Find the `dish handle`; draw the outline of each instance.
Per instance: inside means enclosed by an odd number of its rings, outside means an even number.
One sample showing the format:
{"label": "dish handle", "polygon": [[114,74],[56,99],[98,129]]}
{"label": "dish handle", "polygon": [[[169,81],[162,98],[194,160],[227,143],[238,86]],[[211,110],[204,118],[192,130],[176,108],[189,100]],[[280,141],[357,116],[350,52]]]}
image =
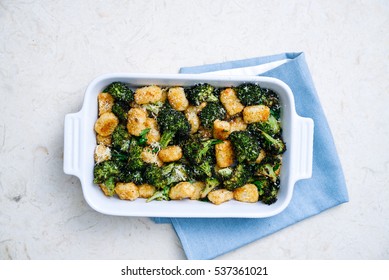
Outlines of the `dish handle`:
{"label": "dish handle", "polygon": [[314,124],[313,120],[310,118],[298,117],[296,133],[297,133],[297,150],[296,173],[297,180],[310,178],[312,175],[313,151]]}
{"label": "dish handle", "polygon": [[80,143],[81,125],[81,112],[69,114],[65,115],[64,132],[64,164],[63,168],[65,173],[70,175],[74,175],[80,177],[81,172],[80,167],[81,166],[80,161],[80,147],[81,141]]}

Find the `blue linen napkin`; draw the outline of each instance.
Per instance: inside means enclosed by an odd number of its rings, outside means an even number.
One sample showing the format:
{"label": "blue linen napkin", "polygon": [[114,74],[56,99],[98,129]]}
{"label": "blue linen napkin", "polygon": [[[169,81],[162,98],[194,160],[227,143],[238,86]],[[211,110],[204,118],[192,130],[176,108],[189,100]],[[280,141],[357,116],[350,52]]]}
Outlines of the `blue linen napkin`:
{"label": "blue linen napkin", "polygon": [[275,63],[276,67],[259,75],[278,78],[289,85],[294,94],[297,113],[301,116],[312,118],[315,124],[314,129],[313,162],[312,178],[298,181],[295,186],[292,199],[287,209],[275,216],[267,218],[156,218],[152,219],[158,223],[171,223],[176,231],[188,259],[211,259],[262,238],[314,215],[318,214],[327,209],[348,201],[348,195],[342,170],[330,130],[312,81],[303,53],[286,53],[277,55],[201,66],[181,68],[180,73],[202,73],[232,69],[246,73],[247,66],[249,71],[257,71],[257,66],[270,63]]}

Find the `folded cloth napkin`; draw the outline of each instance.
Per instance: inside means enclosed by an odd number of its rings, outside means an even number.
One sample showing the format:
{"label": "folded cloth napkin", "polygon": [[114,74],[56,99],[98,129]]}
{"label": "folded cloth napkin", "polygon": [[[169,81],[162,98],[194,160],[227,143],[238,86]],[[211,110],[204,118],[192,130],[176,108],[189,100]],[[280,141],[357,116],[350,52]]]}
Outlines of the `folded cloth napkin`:
{"label": "folded cloth napkin", "polygon": [[287,53],[276,55],[209,65],[182,68],[180,73],[199,73],[232,74],[259,75],[278,78],[288,84],[294,94],[297,113],[302,116],[312,118],[315,124],[314,129],[313,168],[312,178],[299,181],[295,185],[293,197],[288,207],[278,215],[266,218],[153,218],[156,223],[171,223],[176,231],[188,259],[211,259],[262,238],[332,207],[348,201],[348,196],[343,174],[331,133],[312,81],[303,53]]}

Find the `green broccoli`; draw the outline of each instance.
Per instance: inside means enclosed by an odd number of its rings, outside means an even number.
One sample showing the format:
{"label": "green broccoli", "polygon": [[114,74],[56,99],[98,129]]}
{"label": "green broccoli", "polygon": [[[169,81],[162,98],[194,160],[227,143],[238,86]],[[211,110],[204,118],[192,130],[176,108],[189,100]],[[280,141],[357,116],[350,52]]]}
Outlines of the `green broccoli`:
{"label": "green broccoli", "polygon": [[150,103],[142,105],[143,108],[147,110],[152,117],[157,117],[164,104],[163,102],[157,102],[155,103]]}
{"label": "green broccoli", "polygon": [[115,178],[111,177],[109,178],[105,181],[102,184],[106,187],[107,191],[106,195],[107,194],[109,196],[113,196],[115,192],[115,188],[117,180]]}
{"label": "green broccoli", "polygon": [[143,170],[145,166],[145,162],[142,159],[141,154],[143,150],[143,147],[139,144],[137,140],[133,138],[131,138],[131,140],[129,150],[129,157],[127,166],[128,170],[132,171]]}
{"label": "green broccoli", "polygon": [[162,189],[167,186],[166,179],[163,175],[162,173],[162,169],[157,166],[158,165],[152,164],[150,164],[146,166],[143,176],[144,174],[144,181],[149,184],[157,188],[158,189]]}
{"label": "green broccoli", "polygon": [[94,177],[93,182],[96,184],[104,184],[107,188],[110,197],[114,194],[115,183],[116,183],[120,175],[120,170],[119,165],[114,161],[112,160],[109,160],[99,163],[94,166]]}
{"label": "green broccoli", "polygon": [[246,184],[252,175],[252,171],[250,168],[250,166],[245,164],[239,163],[234,169],[230,178],[223,183],[225,188],[231,191]]}
{"label": "green broccoli", "polygon": [[185,181],[187,181],[189,177],[187,167],[180,163],[178,163],[174,162],[176,163],[171,163],[162,167],[162,175],[165,179],[167,185],[171,185],[171,184],[180,182]]}
{"label": "green broccoli", "polygon": [[119,124],[115,129],[113,133],[112,134],[112,145],[114,149],[120,151],[124,152],[128,152],[130,147],[130,142],[131,137],[126,128],[123,124]]}
{"label": "green broccoli", "polygon": [[147,135],[151,129],[152,128],[147,128],[143,130],[142,130],[140,134],[135,138],[137,138],[137,142],[140,146],[144,146],[147,145]]}
{"label": "green broccoli", "polygon": [[127,122],[127,114],[131,107],[130,107],[129,103],[120,101],[117,101],[116,103],[115,101],[112,107],[112,112],[117,116],[119,120],[122,124],[126,124]]}
{"label": "green broccoli", "polygon": [[260,131],[263,131],[272,136],[278,135],[281,131],[281,129],[280,122],[272,115],[270,115],[267,121],[263,122],[260,122],[252,123],[248,125],[247,130],[251,132],[255,135],[261,135]]}
{"label": "green broccoli", "polygon": [[205,174],[207,177],[211,177],[213,173],[214,163],[215,165],[215,158],[209,155],[208,156],[204,158],[202,162],[197,165],[197,168],[203,173],[198,177],[204,177]]}
{"label": "green broccoli", "polygon": [[257,187],[258,188],[259,196],[259,200],[266,204],[270,205],[276,202],[279,189],[279,185],[272,182],[265,178],[261,178],[253,182]]}
{"label": "green broccoli", "polygon": [[214,121],[218,119],[221,120],[225,119],[226,115],[226,111],[221,103],[217,102],[210,102],[200,111],[199,116],[202,126],[208,129],[212,128],[213,126]]}
{"label": "green broccoli", "polygon": [[279,184],[279,176],[277,175],[279,172],[280,167],[281,169],[281,158],[278,156],[267,156],[263,161],[257,168],[257,170],[255,173],[255,175],[262,177],[268,178],[270,180],[275,184]]}
{"label": "green broccoli", "polygon": [[190,161],[194,163],[197,163],[197,155],[200,148],[201,139],[199,137],[195,136],[192,136],[184,142],[182,146],[184,156]]}
{"label": "green broccoli", "polygon": [[258,139],[253,136],[249,131],[234,131],[228,136],[231,142],[238,162],[241,163],[246,161],[249,162],[255,162],[259,155],[261,150]]}
{"label": "green broccoli", "polygon": [[271,110],[272,116],[273,114],[276,119],[279,119],[281,110],[280,101],[278,95],[273,91],[269,89],[263,89],[263,94],[261,98],[261,104],[268,106]]}
{"label": "green broccoli", "polygon": [[144,179],[143,176],[142,171],[136,170],[138,171],[131,171],[123,172],[123,178],[120,180],[127,183],[132,182],[137,185],[143,184],[144,183]]}
{"label": "green broccoli", "polygon": [[206,156],[212,154],[214,154],[214,145],[218,144],[223,142],[224,141],[218,139],[214,139],[202,140],[196,137],[192,137],[186,141],[183,145],[183,152],[187,159],[193,163],[197,164],[201,163]]}
{"label": "green broccoli", "polygon": [[260,142],[262,147],[267,153],[276,155],[281,154],[286,151],[286,146],[281,137],[273,137],[265,132],[264,131],[260,131]]}
{"label": "green broccoli", "polygon": [[208,177],[210,178],[206,178],[205,182],[205,186],[203,190],[201,192],[201,198],[205,198],[210,192],[220,185],[220,181],[216,178],[212,177]]}
{"label": "green broccoli", "polygon": [[214,146],[215,145],[223,141],[216,139],[202,140],[195,136],[188,139],[182,146],[184,155],[187,160],[191,163],[191,167],[192,175],[195,179],[201,180],[207,177],[211,177],[213,173],[213,169],[216,161],[215,157]]}
{"label": "green broccoli", "polygon": [[104,92],[110,93],[116,101],[120,101],[129,103],[133,101],[134,99],[134,94],[132,90],[125,84],[121,82],[113,82],[106,88],[105,88]]}
{"label": "green broccoli", "polygon": [[189,167],[188,165],[189,175],[190,180],[197,180],[202,181],[209,177],[211,177],[213,174],[214,163],[213,163],[207,158],[208,160],[205,161],[198,165],[196,164],[191,164]]}
{"label": "green broccoli", "polygon": [[242,104],[246,106],[257,105],[261,104],[263,91],[259,85],[254,83],[244,83],[235,88],[237,95]]}
{"label": "green broccoli", "polygon": [[169,186],[165,186],[160,190],[156,191],[151,197],[146,200],[146,202],[150,202],[154,200],[166,200],[166,201],[170,200],[169,195],[170,188]]}
{"label": "green broccoli", "polygon": [[189,102],[197,106],[201,104],[203,102],[217,102],[219,99],[214,87],[209,84],[205,83],[201,83],[194,86],[185,90]]}
{"label": "green broccoli", "polygon": [[228,167],[220,169],[217,171],[217,174],[222,181],[224,181],[230,179],[233,173],[233,168],[231,167]]}
{"label": "green broccoli", "polygon": [[165,148],[172,141],[174,137],[187,138],[190,132],[190,125],[183,113],[175,110],[169,105],[165,104],[160,111],[158,115],[157,120],[159,126],[162,133],[161,139],[160,140],[160,144],[161,148]]}

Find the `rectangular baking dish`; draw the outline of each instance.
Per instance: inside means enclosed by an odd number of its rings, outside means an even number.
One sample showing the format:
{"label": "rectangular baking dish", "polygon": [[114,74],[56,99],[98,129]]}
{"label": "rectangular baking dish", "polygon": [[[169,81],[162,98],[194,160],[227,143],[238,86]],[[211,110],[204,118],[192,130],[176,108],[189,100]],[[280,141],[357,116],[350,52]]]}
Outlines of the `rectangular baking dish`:
{"label": "rectangular baking dish", "polygon": [[[64,170],[66,174],[77,176],[81,182],[84,198],[90,206],[97,211],[108,215],[131,216],[164,217],[242,217],[251,218],[268,217],[278,214],[286,208],[291,200],[295,183],[301,179],[310,178],[312,173],[313,133],[314,124],[312,119],[298,116],[296,112],[293,94],[290,88],[283,82],[275,78],[252,76],[220,76],[200,74],[143,74],[113,73],[100,76],[93,80],[87,88],[82,108],[79,112],[66,115],[64,130]],[[153,201],[147,204],[144,199],[138,199],[134,201],[121,200],[115,197],[106,197],[97,185],[93,184],[94,152],[96,144],[96,136],[94,130],[94,124],[97,119],[98,113],[97,95],[107,86],[114,81],[119,81],[129,84],[131,88],[148,85],[171,86],[191,86],[198,83],[208,83],[216,87],[224,87],[235,86],[247,82],[259,83],[261,87],[271,89],[279,94],[282,111],[281,117],[283,133],[283,137],[288,150],[284,153],[280,179],[281,183],[277,202],[271,205],[266,205],[260,202],[256,203],[244,203],[232,200],[220,205],[191,200],[171,201]]]}

